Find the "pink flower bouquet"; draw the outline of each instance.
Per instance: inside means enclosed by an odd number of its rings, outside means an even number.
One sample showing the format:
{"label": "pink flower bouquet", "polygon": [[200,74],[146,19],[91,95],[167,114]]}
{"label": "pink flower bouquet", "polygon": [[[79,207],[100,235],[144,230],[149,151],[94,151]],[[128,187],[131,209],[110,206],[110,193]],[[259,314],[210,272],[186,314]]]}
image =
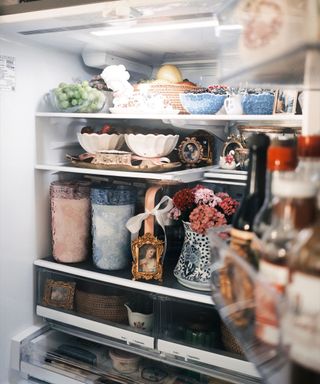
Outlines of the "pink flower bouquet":
{"label": "pink flower bouquet", "polygon": [[214,193],[214,191],[201,185],[198,185],[193,188],[185,188],[176,192],[173,198],[173,207],[169,213],[170,217],[175,220],[181,220],[185,222],[189,222],[192,230],[200,234],[205,234],[208,229],[214,227],[218,227],[230,224],[233,215],[239,205],[237,201],[229,196],[229,194],[222,192]]}

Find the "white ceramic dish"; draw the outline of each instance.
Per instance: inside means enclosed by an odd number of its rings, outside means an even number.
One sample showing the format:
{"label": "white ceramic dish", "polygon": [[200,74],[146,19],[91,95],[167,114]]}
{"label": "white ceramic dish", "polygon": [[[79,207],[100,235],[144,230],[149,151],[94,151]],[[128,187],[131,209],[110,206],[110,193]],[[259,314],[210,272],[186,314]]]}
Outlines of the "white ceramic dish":
{"label": "white ceramic dish", "polygon": [[158,134],[160,135],[152,134],[125,134],[125,141],[128,146],[132,152],[141,157],[154,158],[166,156],[170,154],[175,147],[179,139],[179,135],[168,135]]}
{"label": "white ceramic dish", "polygon": [[110,150],[117,150],[121,147],[124,142],[124,138],[123,134],[106,134],[108,133],[103,134],[91,133],[92,134],[86,133],[78,133],[77,135],[79,143],[85,151],[89,153],[94,154],[98,152]]}
{"label": "white ceramic dish", "polygon": [[109,355],[112,361],[113,368],[117,371],[123,373],[127,374],[132,373],[138,370],[140,358],[140,356],[134,355],[130,353],[123,351],[113,349],[109,351]]}

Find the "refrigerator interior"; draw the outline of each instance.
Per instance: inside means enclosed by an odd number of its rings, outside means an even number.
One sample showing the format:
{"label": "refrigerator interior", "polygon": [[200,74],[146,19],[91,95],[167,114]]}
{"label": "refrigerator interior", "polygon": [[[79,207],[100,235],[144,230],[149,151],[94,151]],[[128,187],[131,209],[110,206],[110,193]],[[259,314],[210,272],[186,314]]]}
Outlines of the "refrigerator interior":
{"label": "refrigerator interior", "polygon": [[[72,173],[57,172],[56,167],[63,162],[66,150],[77,149],[76,133],[87,123],[100,124],[92,115],[87,118],[55,117],[49,105],[45,103],[44,95],[61,82],[68,83],[79,80],[88,80],[108,65],[125,63],[133,81],[153,77],[161,64],[172,63],[180,67],[184,77],[203,86],[216,83],[223,65],[224,70],[235,66],[238,61],[236,48],[239,36],[239,29],[222,28],[228,19],[223,16],[217,21],[219,12],[224,11],[228,16],[227,7],[235,1],[202,2],[199,9],[196,1],[187,1],[181,9],[181,2],[171,8],[168,1],[141,1],[144,16],[139,19],[137,15],[142,9],[127,8],[126,2],[116,1],[81,7],[68,7],[63,11],[55,10],[0,16],[0,56],[14,58],[14,78],[15,88],[11,90],[0,90],[0,237],[0,307],[3,314],[0,319],[0,350],[5,351],[0,363],[0,382],[16,383],[20,380],[16,372],[9,370],[10,340],[14,335],[28,327],[41,321],[35,314],[36,297],[33,261],[49,256],[51,249],[50,226],[50,208],[48,203],[49,183],[55,179],[72,177]],[[126,127],[133,128],[140,124],[141,128],[147,131],[154,129],[172,129],[179,133],[200,129],[199,125],[179,119],[166,121],[139,119],[125,119]],[[203,124],[202,128],[217,134],[216,145],[216,157],[229,132],[229,125],[224,119]],[[109,21],[106,33],[99,33],[100,26],[105,27],[106,17]],[[123,123],[120,119],[110,116],[112,123],[119,126]],[[196,10],[198,17],[193,16]]]}

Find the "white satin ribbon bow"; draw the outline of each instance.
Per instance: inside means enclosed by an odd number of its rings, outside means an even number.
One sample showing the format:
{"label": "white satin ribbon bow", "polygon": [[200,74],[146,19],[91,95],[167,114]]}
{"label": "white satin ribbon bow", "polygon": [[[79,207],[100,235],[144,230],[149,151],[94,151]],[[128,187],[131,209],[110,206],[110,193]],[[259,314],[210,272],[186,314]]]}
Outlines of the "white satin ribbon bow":
{"label": "white satin ribbon bow", "polygon": [[[137,215],[129,219],[126,224],[126,228],[132,233],[132,239],[137,238],[142,225],[143,221],[147,219],[150,215],[154,215],[157,223],[160,225],[164,233],[165,239],[165,243],[163,256],[164,254],[165,256],[167,243],[165,228],[166,223],[168,220],[168,212],[173,208],[173,204],[172,199],[168,196],[163,196],[159,203],[154,207],[151,211],[147,210],[143,213]],[[167,202],[166,206],[160,210],[161,205]]]}

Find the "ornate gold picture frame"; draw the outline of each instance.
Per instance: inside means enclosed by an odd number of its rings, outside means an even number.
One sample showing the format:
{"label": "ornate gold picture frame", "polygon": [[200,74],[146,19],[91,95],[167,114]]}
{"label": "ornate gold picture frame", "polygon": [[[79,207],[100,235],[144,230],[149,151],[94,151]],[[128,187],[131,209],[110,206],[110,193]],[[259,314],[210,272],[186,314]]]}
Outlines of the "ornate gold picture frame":
{"label": "ornate gold picture frame", "polygon": [[231,153],[232,151],[233,155],[236,149],[242,149],[246,148],[246,145],[242,136],[237,136],[232,134],[232,135],[229,136],[222,149],[221,157],[222,156],[224,157]]}
{"label": "ornate gold picture frame", "polygon": [[147,233],[142,236],[132,241],[131,245],[132,255],[133,256],[132,271],[133,279],[137,280],[141,279],[150,280],[152,279],[162,281],[163,268],[162,267],[162,257],[164,249],[164,242],[158,239],[150,233]]}
{"label": "ornate gold picture frame", "polygon": [[75,289],[76,283],[74,282],[68,282],[58,281],[51,279],[47,279],[45,283],[44,293],[43,297],[42,304],[46,306],[51,306],[71,310],[73,310]]}
{"label": "ornate gold picture frame", "polygon": [[194,137],[188,137],[183,140],[179,146],[178,150],[179,154],[179,157],[182,163],[189,165],[194,165],[200,162],[203,158],[203,148],[200,142]]}

